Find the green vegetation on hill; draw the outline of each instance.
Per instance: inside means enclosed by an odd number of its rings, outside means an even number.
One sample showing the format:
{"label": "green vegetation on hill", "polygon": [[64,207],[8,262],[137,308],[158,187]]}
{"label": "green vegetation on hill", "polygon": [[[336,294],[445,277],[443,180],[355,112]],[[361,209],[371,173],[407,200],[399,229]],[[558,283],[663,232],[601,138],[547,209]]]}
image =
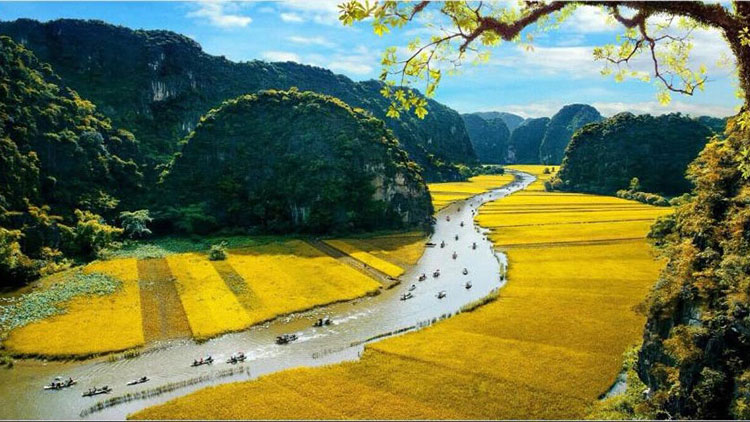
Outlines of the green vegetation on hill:
{"label": "green vegetation on hill", "polygon": [[539,148],[550,121],[547,117],[533,119],[527,119],[513,131],[509,140],[507,162],[513,164],[539,164]]}
{"label": "green vegetation on hill", "polygon": [[94,102],[116,125],[132,130],[140,141],[151,168],[169,161],[180,140],[194,128],[201,116],[227,99],[264,89],[287,89],[295,87],[334,96],[352,106],[361,108],[384,120],[414,161],[423,166],[425,178],[436,180],[461,179],[456,163],[475,164],[476,158],[459,113],[437,102],[428,99],[428,114],[423,120],[405,112],[399,120],[384,117],[390,101],[381,95],[382,83],[374,81],[356,83],[345,77],[320,68],[292,63],[270,63],[255,61],[238,63],[204,53],[199,45],[189,38],[169,31],[134,30],[101,22],[63,19],[42,23],[25,18],[0,24],[0,33],[11,36],[31,49],[42,61],[50,63],[66,84]]}
{"label": "green vegetation on hill", "polygon": [[540,146],[539,153],[540,162],[544,164],[558,164],[562,162],[563,156],[566,148],[573,134],[580,128],[589,123],[601,121],[602,117],[595,108],[584,104],[571,104],[563,107],[552,117],[549,123],[545,134]]}
{"label": "green vegetation on hill", "polygon": [[504,112],[490,111],[492,112],[481,112],[471,113],[487,120],[491,120],[499,118],[505,123],[511,133],[520,125],[526,120],[524,118],[515,114]]}
{"label": "green vegetation on hill", "polygon": [[135,161],[138,155],[138,144],[131,133],[113,128],[109,121],[96,113],[95,106],[61,84],[49,65],[41,63],[31,52],[6,37],[0,37],[0,175],[0,288],[13,284],[18,284],[65,265],[65,257],[90,257],[113,238],[120,230],[106,225],[102,216],[112,218],[117,209],[127,206],[130,197],[140,190],[142,176]]}
{"label": "green vegetation on hill", "polygon": [[227,101],[203,117],[193,132],[186,137],[184,147],[165,174],[164,183],[170,194],[164,195],[165,215],[179,229],[198,233],[222,227],[233,227],[266,232],[332,232],[406,227],[428,224],[432,211],[430,197],[415,163],[411,161],[382,121],[350,107],[338,99],[310,92],[268,90]]}
{"label": "green vegetation on hill", "polygon": [[637,178],[639,186],[636,190],[668,196],[675,196],[688,192],[692,187],[685,175],[688,164],[696,158],[714,132],[697,120],[678,114],[656,116],[621,113],[598,123],[587,125],[575,133],[567,149],[559,172],[554,180],[550,181],[552,188],[571,191],[612,194],[622,189],[628,189],[633,178]]}
{"label": "green vegetation on hill", "polygon": [[473,147],[481,163],[498,164],[506,162],[506,155],[510,133],[509,129],[501,118],[485,119],[475,114],[463,114],[462,116]]}
{"label": "green vegetation on hill", "polygon": [[[709,142],[688,170],[688,176],[695,185],[692,196],[671,215],[660,219],[652,228],[650,236],[668,259],[649,299],[648,319],[643,345],[638,354],[637,372],[648,388],[643,397],[627,404],[623,409],[649,408],[659,418],[731,419],[750,419],[750,229],[750,186],[737,152],[747,148],[750,131],[739,121],[748,117],[744,114],[728,122],[725,139]],[[637,403],[644,398],[648,399],[646,403]]]}

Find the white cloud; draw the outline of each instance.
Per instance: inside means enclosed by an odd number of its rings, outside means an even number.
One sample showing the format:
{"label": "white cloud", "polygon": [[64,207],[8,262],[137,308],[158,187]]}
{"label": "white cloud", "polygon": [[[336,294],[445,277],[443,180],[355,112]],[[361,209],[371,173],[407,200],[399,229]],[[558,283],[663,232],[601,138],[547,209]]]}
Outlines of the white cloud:
{"label": "white cloud", "polygon": [[345,60],[343,61],[335,61],[328,63],[328,68],[335,71],[339,71],[352,74],[363,75],[367,75],[373,71],[373,67],[368,64],[352,60]]}
{"label": "white cloud", "polygon": [[280,14],[280,17],[282,21],[287,22],[299,23],[304,22],[304,19],[296,13],[291,13],[285,12]]}
{"label": "white cloud", "polygon": [[252,18],[238,13],[240,7],[237,3],[222,2],[210,0],[211,1],[203,1],[196,3],[197,8],[187,14],[187,17],[194,18],[206,18],[211,25],[225,28],[238,27],[245,27],[252,22]]}
{"label": "white cloud", "polygon": [[312,21],[316,23],[328,25],[341,25],[338,19],[339,13],[338,5],[341,0],[292,0],[279,3],[279,6],[298,15],[303,19]]}
{"label": "white cloud", "polygon": [[261,55],[265,60],[282,62],[289,61],[301,63],[302,61],[296,53],[283,51],[266,51],[261,53]]}
{"label": "white cloud", "polygon": [[611,24],[607,13],[599,7],[593,6],[579,6],[573,13],[561,26],[561,31],[569,31],[577,33],[598,33],[613,32],[619,29],[617,25]]}
{"label": "white cloud", "polygon": [[291,36],[286,39],[292,42],[297,44],[310,45],[314,45],[326,47],[333,47],[337,45],[329,41],[325,38],[320,36],[314,37]]}

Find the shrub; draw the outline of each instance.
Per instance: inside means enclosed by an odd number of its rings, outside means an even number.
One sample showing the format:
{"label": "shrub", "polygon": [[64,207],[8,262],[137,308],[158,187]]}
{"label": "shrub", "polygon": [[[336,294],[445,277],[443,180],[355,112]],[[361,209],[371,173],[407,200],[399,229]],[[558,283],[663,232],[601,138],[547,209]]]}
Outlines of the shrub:
{"label": "shrub", "polygon": [[101,250],[111,245],[120,234],[122,234],[123,230],[106,224],[102,217],[89,211],[75,210],[75,215],[77,219],[76,225],[66,233],[68,238],[67,246],[70,253],[84,257],[96,257]]}
{"label": "shrub", "polygon": [[154,220],[150,217],[149,210],[145,209],[134,211],[124,211],[119,214],[122,228],[125,234],[130,238],[139,238],[147,236],[151,234],[151,230],[146,225]]}
{"label": "shrub", "polygon": [[212,245],[209,252],[209,260],[213,261],[226,260],[227,256],[226,250],[227,242],[223,241],[221,243]]}

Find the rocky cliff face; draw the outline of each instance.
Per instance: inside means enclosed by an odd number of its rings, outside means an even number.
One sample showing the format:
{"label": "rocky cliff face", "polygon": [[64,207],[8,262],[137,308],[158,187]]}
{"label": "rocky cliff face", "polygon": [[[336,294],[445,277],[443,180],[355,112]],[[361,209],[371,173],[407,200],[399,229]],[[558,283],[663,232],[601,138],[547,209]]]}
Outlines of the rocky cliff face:
{"label": "rocky cliff face", "polygon": [[175,206],[182,209],[200,209],[218,227],[237,227],[267,232],[332,232],[427,226],[432,212],[429,194],[416,165],[411,161],[382,121],[355,110],[336,98],[294,90],[290,91],[263,91],[228,101],[206,115],[188,136],[182,150],[176,157],[165,176],[165,207]]}
{"label": "rocky cliff face", "polygon": [[510,136],[507,157],[507,162],[513,164],[536,164],[540,163],[539,156],[539,149],[550,121],[546,116],[545,118],[527,119],[514,130]]}
{"label": "rocky cliff face", "polygon": [[507,126],[501,118],[485,119],[476,114],[464,114],[462,116],[471,141],[475,151],[481,163],[501,164],[506,162],[506,158],[508,150],[508,140],[510,133]]}
{"label": "rocky cliff face", "polygon": [[574,132],[588,123],[597,122],[603,119],[599,113],[595,108],[585,104],[573,104],[571,105],[566,105],[551,118],[544,137],[540,146],[540,161],[545,164],[557,164],[561,163],[566,148]]}
{"label": "rocky cliff face", "polygon": [[257,61],[238,63],[204,53],[199,45],[187,37],[168,31],[136,31],[96,21],[60,20],[43,23],[21,19],[16,21],[0,23],[0,32],[21,41],[44,61],[50,63],[66,83],[97,104],[99,109],[119,125],[133,131],[142,144],[142,148],[155,164],[166,162],[176,150],[178,141],[193,129],[202,115],[229,98],[263,89],[286,89],[296,87],[338,97],[351,106],[361,108],[384,120],[413,159],[425,168],[425,175],[433,179],[451,179],[460,177],[454,168],[440,163],[475,163],[476,157],[459,114],[439,103],[429,100],[428,116],[422,121],[413,116],[403,116],[398,120],[384,118],[389,101],[380,95],[381,83],[374,81],[356,83],[347,78],[324,69],[292,63],[269,63]]}

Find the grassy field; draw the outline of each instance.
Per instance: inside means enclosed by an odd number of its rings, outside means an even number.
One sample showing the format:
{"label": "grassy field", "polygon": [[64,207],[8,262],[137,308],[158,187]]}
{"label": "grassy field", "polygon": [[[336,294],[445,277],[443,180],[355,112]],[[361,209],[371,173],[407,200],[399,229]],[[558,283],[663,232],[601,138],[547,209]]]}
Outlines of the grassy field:
{"label": "grassy field", "polygon": [[[162,258],[120,258],[95,262],[85,267],[83,272],[102,273],[121,281],[121,286],[112,294],[101,296],[78,296],[62,304],[64,313],[39,320],[12,330],[3,345],[10,353],[51,356],[88,355],[122,350],[140,346],[151,341],[183,337],[207,338],[226,332],[239,330],[277,316],[329,303],[361,297],[378,289],[380,285],[377,281],[321,252],[301,240],[271,241],[230,250],[227,261],[211,262],[204,253],[171,253]],[[65,277],[59,274],[52,277],[55,281],[65,283]],[[42,286],[51,284],[43,280]]]}
{"label": "grassy field", "polygon": [[432,199],[434,208],[436,212],[453,202],[467,198],[492,189],[501,187],[513,181],[513,176],[508,173],[503,175],[482,175],[473,177],[466,182],[433,183],[428,185]]}
{"label": "grassy field", "polygon": [[342,239],[346,243],[359,250],[367,253],[379,259],[393,264],[399,267],[403,270],[415,265],[424,252],[427,235],[423,232],[408,232],[347,239]]}
{"label": "grassy field", "polygon": [[[643,238],[649,219],[669,210],[617,199],[586,195],[544,193],[542,166],[517,166],[521,170],[539,174],[541,179],[528,190],[480,209],[478,219],[491,226],[496,247],[507,252],[510,264],[507,285],[502,289],[498,300],[469,313],[464,313],[423,330],[368,345],[361,361],[313,369],[297,369],[267,376],[255,381],[212,387],[137,413],[134,418],[352,418],[419,418],[513,419],[520,418],[584,418],[591,403],[613,383],[622,363],[623,351],[640,339],[645,318],[635,311],[656,279],[660,267]],[[489,211],[501,209],[508,200],[514,213],[497,217]]]}

